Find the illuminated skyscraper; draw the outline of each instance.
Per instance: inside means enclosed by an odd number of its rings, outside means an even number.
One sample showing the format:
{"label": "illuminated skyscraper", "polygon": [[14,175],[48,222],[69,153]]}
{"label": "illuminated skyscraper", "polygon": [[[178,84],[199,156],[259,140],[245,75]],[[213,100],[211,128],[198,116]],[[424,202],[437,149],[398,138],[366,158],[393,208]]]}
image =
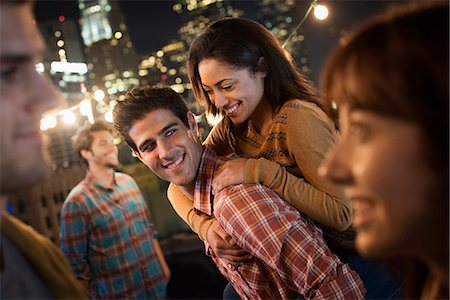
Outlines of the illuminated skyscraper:
{"label": "illuminated skyscraper", "polygon": [[87,76],[87,67],[82,49],[83,47],[77,25],[74,20],[68,19],[61,15],[57,20],[51,20],[38,24],[41,31],[47,47],[43,61],[38,66],[38,71],[42,72],[46,72],[63,93],[65,99],[69,105],[75,104],[82,100],[81,83],[86,84]]}
{"label": "illuminated skyscraper", "polygon": [[106,95],[105,101],[117,100],[119,96],[134,86],[138,86],[139,82],[137,78],[138,61],[138,57],[129,36],[126,23],[117,1],[101,0],[78,0],[80,12],[80,19],[81,33],[85,47],[85,52],[88,63],[89,71],[89,75],[94,85],[93,90],[100,89],[104,91]]}
{"label": "illuminated skyscraper", "polygon": [[83,46],[78,28],[76,22],[62,15],[56,20],[51,20],[38,24],[40,30],[45,41],[47,48],[43,61],[37,65],[38,72],[44,72],[48,74],[51,79],[63,94],[65,102],[58,114],[48,115],[44,116],[44,120],[41,124],[41,128],[46,131],[50,138],[49,149],[49,153],[54,170],[67,166],[79,160],[72,150],[70,138],[74,133],[78,125],[84,121],[84,117],[80,116],[77,111],[73,110],[84,98],[84,87],[88,85],[87,67],[82,50]]}

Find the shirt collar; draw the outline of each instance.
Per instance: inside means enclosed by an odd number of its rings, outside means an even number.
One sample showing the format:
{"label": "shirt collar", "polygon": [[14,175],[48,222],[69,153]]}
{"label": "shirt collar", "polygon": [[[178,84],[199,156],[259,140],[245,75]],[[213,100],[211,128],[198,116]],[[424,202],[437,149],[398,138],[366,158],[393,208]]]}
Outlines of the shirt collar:
{"label": "shirt collar", "polygon": [[113,185],[111,186],[112,187],[106,186],[97,179],[92,173],[88,171],[85,178],[85,183],[88,185],[92,185],[100,188],[107,191],[114,189],[112,188],[117,185],[116,176],[116,172],[113,172]]}
{"label": "shirt collar", "polygon": [[212,193],[212,184],[214,172],[215,168],[223,163],[223,158],[218,156],[213,150],[205,146],[202,155],[200,163],[195,181],[194,194],[194,207],[198,210],[209,215],[213,215],[213,201],[214,197]]}

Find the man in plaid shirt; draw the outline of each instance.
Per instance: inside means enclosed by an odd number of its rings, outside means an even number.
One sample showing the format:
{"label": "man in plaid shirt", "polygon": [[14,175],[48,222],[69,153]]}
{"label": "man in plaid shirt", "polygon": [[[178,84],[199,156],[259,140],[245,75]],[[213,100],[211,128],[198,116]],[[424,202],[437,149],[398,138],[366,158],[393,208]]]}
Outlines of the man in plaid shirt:
{"label": "man in plaid shirt", "polygon": [[228,264],[213,253],[209,253],[222,274],[231,282],[242,299],[291,299],[300,295],[308,299],[364,299],[365,290],[359,276],[330,251],[323,239],[321,230],[306,216],[301,214],[268,188],[258,184],[241,184],[228,187],[213,196],[211,185],[214,173],[227,159],[216,155],[213,151],[201,145],[194,116],[188,110],[180,96],[170,88],[140,88],[128,93],[125,100],[114,107],[114,122],[116,127],[139,158],[157,175],[161,178],[179,185],[193,199],[195,208],[202,213],[214,216],[240,247],[249,252],[255,258],[237,265]]}
{"label": "man in plaid shirt", "polygon": [[166,285],[169,279],[170,273],[155,235],[153,224],[149,221],[148,210],[140,191],[134,180],[126,174],[115,172],[113,168],[118,166],[118,148],[113,142],[112,127],[105,123],[98,122],[93,124],[87,124],[78,131],[73,140],[73,148],[82,158],[88,169],[85,179],[72,190],[63,204],[61,215],[61,247],[78,279],[93,299],[157,299],[166,297]]}

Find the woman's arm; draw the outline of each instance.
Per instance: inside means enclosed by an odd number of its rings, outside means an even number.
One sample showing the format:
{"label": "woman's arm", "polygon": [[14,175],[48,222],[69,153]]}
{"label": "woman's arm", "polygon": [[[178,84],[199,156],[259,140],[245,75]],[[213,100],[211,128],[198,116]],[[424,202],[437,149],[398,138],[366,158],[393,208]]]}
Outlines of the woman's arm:
{"label": "woman's arm", "polygon": [[334,144],[338,134],[332,122],[322,111],[308,103],[299,108],[288,111],[288,120],[286,128],[287,149],[290,155],[296,162],[304,178],[299,178],[289,172],[282,166],[277,163],[263,158],[257,159],[248,159],[245,165],[245,174],[244,183],[261,183],[278,193],[282,198],[301,211],[323,225],[342,231],[348,229],[351,225],[353,214],[351,203],[344,195],[342,190],[338,187],[320,177],[317,171],[321,162],[328,151]]}
{"label": "woman's arm", "polygon": [[183,191],[175,185],[176,184],[171,183],[168,188],[167,193],[168,198],[177,214],[182,218],[199,237],[203,241],[205,240],[207,231],[212,224],[215,220],[214,218],[206,215],[197,214],[194,209],[193,205],[193,201],[187,197]]}

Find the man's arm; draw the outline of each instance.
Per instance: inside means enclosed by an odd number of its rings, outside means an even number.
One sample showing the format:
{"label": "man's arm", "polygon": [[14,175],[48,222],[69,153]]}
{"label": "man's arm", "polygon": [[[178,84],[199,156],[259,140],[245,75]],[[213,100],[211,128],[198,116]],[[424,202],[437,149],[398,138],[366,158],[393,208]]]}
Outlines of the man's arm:
{"label": "man's arm", "polygon": [[60,229],[61,249],[65,255],[76,277],[88,294],[90,294],[89,283],[91,278],[90,267],[87,261],[88,233],[87,221],[80,204],[73,198],[67,199],[62,208],[61,213],[61,225]]}

